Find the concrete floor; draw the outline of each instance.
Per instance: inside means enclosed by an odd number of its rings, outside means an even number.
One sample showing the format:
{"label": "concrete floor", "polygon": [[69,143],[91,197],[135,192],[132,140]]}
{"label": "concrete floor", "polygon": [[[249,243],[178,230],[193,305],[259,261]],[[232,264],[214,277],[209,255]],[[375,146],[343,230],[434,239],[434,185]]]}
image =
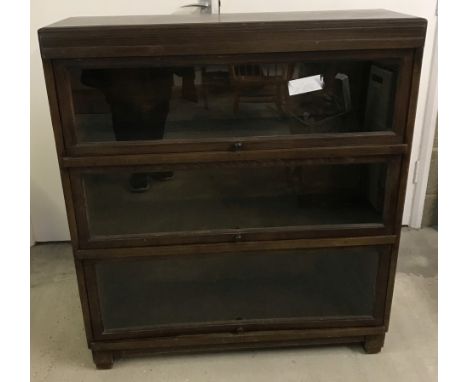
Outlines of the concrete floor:
{"label": "concrete floor", "polygon": [[248,381],[311,381],[382,382],[389,381],[428,382],[437,380],[437,231],[427,228],[422,230],[404,230],[401,247],[390,329],[383,352],[376,355],[365,355],[359,346],[320,347],[301,349],[251,351],[195,355],[158,356],[122,359],[116,362],[112,370],[96,371],[89,351],[86,346],[84,332],[70,245],[65,243],[37,245],[31,249],[31,378],[32,382],[113,381],[169,381],[173,382]]}

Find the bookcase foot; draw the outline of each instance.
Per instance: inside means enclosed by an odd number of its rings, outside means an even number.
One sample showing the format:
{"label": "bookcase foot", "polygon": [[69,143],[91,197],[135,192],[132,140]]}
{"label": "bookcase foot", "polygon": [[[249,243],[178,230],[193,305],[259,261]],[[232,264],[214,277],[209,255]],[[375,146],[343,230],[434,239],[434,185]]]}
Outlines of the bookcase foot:
{"label": "bookcase foot", "polygon": [[114,356],[112,352],[104,351],[92,351],[93,356],[93,360],[95,364],[97,369],[109,369],[113,368]]}
{"label": "bookcase foot", "polygon": [[385,336],[385,334],[383,334],[379,335],[367,336],[364,342],[363,343],[363,347],[366,353],[369,354],[375,354],[380,352],[384,344]]}

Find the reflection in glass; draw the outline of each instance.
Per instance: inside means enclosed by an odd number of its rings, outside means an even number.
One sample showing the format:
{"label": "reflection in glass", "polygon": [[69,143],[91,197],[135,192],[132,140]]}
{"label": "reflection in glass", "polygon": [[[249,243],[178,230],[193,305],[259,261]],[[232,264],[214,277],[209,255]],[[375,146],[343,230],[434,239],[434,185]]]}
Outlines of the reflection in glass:
{"label": "reflection in glass", "polygon": [[83,173],[83,182],[86,198],[87,213],[91,235],[119,235],[164,232],[295,226],[325,224],[381,223],[383,219],[383,209],[385,194],[386,163],[374,164],[324,165],[300,164],[302,165],[239,167],[211,166],[188,169],[176,169],[170,172],[149,172],[144,175],[150,178],[148,187],[136,193],[132,186],[133,175],[127,170]]}
{"label": "reflection in glass", "polygon": [[[157,140],[263,136],[391,130],[392,124],[394,90],[398,69],[397,61],[386,60],[378,62],[368,61],[343,61],[265,64],[205,65],[182,67],[146,67],[69,69],[72,92],[76,133],[78,142]],[[309,84],[319,77],[324,86],[311,90]],[[302,90],[291,89],[293,80],[301,80],[303,84]]]}
{"label": "reflection in glass", "polygon": [[166,324],[201,323],[206,322],[235,321],[241,324],[243,320],[294,318],[308,317],[315,318],[353,316],[373,316],[378,264],[381,250],[376,247],[353,248],[257,252],[161,257],[148,260],[104,262],[96,264],[96,272],[104,329],[148,328]]}

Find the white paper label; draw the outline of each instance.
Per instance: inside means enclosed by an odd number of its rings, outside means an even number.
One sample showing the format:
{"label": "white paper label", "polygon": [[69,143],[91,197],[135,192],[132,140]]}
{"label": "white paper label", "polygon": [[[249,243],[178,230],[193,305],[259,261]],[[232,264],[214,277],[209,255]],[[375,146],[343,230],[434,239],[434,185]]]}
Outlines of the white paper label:
{"label": "white paper label", "polygon": [[288,86],[289,95],[291,96],[319,90],[322,90],[324,86],[321,75],[317,75],[313,76],[305,77],[289,81]]}

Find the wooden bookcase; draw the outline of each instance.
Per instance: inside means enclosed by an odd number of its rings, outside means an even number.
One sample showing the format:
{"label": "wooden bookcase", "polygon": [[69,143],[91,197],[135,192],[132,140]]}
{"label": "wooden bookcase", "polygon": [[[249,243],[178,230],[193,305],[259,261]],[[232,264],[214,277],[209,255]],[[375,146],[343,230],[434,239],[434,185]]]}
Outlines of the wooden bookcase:
{"label": "wooden bookcase", "polygon": [[114,357],[149,352],[178,352],[334,344],[362,343],[367,353],[380,352],[388,329],[426,23],[423,19],[382,10],[182,16],[89,17],[66,19],[38,31],[88,344],[98,368],[112,368]]}

